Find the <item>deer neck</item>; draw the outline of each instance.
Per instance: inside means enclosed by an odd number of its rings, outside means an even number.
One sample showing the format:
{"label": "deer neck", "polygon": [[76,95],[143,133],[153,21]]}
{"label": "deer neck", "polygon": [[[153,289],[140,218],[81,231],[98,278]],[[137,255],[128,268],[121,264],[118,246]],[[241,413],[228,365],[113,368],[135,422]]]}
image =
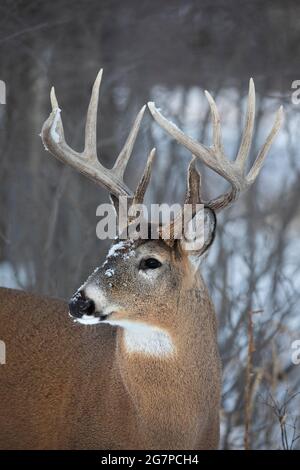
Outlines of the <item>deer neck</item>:
{"label": "deer neck", "polygon": [[[215,376],[219,381],[219,360],[216,342],[216,330],[214,310],[205,286],[200,277],[190,288],[181,292],[177,305],[177,310],[162,316],[170,318],[162,326],[152,325],[142,325],[135,327],[128,324],[118,329],[117,338],[117,360],[123,382],[138,413],[147,425],[150,434],[153,424],[153,432],[157,432],[157,426],[161,425],[162,435],[168,436],[173,433],[172,442],[174,442],[174,434],[182,437],[182,433],[195,432],[199,423],[199,415],[205,420],[208,408],[207,401],[209,393],[206,386],[208,361],[210,365],[210,381]],[[206,410],[202,407],[206,402]]]}

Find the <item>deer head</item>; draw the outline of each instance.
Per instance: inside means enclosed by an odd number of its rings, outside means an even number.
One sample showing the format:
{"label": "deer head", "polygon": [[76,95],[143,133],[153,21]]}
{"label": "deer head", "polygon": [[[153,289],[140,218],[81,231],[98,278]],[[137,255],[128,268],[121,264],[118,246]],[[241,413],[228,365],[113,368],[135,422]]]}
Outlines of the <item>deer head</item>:
{"label": "deer head", "polygon": [[[185,202],[193,205],[192,218],[197,218],[197,204],[204,204],[204,240],[200,249],[191,253],[178,235],[182,220],[175,218],[169,225],[169,239],[165,240],[160,235],[158,239],[130,240],[115,240],[103,264],[95,270],[79,290],[73,296],[69,303],[71,317],[84,324],[93,324],[104,322],[125,327],[145,328],[150,327],[162,331],[168,328],[172,320],[171,316],[178,312],[178,298],[184,292],[191,292],[196,285],[201,295],[197,297],[199,304],[208,298],[200,273],[195,272],[195,259],[201,259],[213,241],[216,227],[215,212],[225,208],[253,184],[261,169],[267,153],[281,125],[282,119],[282,107],[278,110],[273,127],[270,132],[250,171],[246,175],[246,166],[253,133],[255,110],[255,95],[253,79],[249,86],[248,105],[245,125],[240,147],[235,161],[229,161],[225,156],[221,136],[220,119],[215,102],[207,91],[206,95],[211,109],[213,128],[213,146],[208,148],[188,137],[178,128],[161,115],[152,102],[148,104],[151,113],[158,124],[181,144],[191,151],[193,156],[187,172],[187,186]],[[46,149],[61,161],[70,165],[109,191],[114,205],[118,210],[118,202],[121,196],[127,197],[131,205],[142,203],[149,180],[155,149],[150,152],[144,173],[134,193],[124,183],[123,176],[134,145],[144,112],[145,106],[139,112],[124,146],[111,170],[104,168],[98,159],[96,149],[96,126],[99,89],[102,74],[102,70],[96,78],[87,115],[84,152],[78,154],[65,143],[59,108],[53,88],[51,92],[52,111],[42,130],[42,139]],[[203,201],[201,197],[201,177],[196,167],[197,158],[227,180],[231,186],[231,190],[210,201]],[[158,227],[159,235],[163,229]]]}

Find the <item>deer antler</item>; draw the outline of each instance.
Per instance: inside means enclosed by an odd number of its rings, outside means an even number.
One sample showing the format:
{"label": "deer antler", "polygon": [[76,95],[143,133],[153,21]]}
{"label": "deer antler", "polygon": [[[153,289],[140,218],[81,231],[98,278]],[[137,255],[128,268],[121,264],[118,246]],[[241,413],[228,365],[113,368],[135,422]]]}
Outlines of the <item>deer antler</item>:
{"label": "deer antler", "polygon": [[46,149],[50,151],[54,156],[63,162],[68,164],[75,169],[89,178],[97,184],[105,187],[110,193],[118,198],[123,196],[135,199],[137,203],[141,203],[145,193],[150,176],[152,162],[155,151],[155,148],[149,154],[145,171],[134,194],[123,181],[125,171],[133,149],[145,110],[145,106],[142,107],[137,116],[123,148],[120,153],[112,169],[110,170],[104,167],[99,161],[97,155],[97,138],[96,134],[97,124],[97,115],[99,96],[99,92],[102,75],[102,68],[97,76],[93,88],[87,114],[85,133],[85,142],[84,151],[80,153],[75,151],[69,147],[65,140],[63,126],[60,114],[61,113],[53,87],[50,95],[52,107],[52,112],[42,127],[41,136],[43,142]]}
{"label": "deer antler", "polygon": [[237,199],[240,193],[245,191],[253,184],[259,173],[265,160],[267,153],[281,126],[283,118],[283,109],[281,105],[275,116],[275,121],[271,130],[250,171],[246,175],[246,168],[247,160],[251,144],[254,124],[255,110],[255,91],[253,79],[251,78],[249,84],[248,102],[245,127],[243,132],[241,144],[235,161],[231,161],[226,158],[222,142],[221,134],[220,117],[214,100],[210,94],[206,91],[205,93],[210,106],[213,126],[213,145],[209,148],[187,136],[176,126],[165,118],[158,110],[152,102],[148,103],[149,110],[156,121],[165,131],[173,137],[181,144],[189,150],[205,164],[228,181],[231,185],[230,191],[206,203],[213,210],[218,211],[224,208]]}

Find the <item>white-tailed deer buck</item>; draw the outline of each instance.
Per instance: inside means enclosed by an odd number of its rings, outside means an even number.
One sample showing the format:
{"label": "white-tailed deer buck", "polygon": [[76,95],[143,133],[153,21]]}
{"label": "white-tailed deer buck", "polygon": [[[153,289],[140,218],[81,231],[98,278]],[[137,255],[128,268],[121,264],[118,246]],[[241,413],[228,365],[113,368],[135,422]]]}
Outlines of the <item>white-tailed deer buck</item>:
{"label": "white-tailed deer buck", "polygon": [[[177,221],[172,222],[170,240],[115,240],[103,265],[96,269],[69,302],[69,311],[76,323],[71,323],[65,302],[5,289],[1,290],[0,338],[6,343],[6,365],[0,366],[0,448],[33,449],[68,448],[127,449],[210,449],[218,447],[221,382],[221,367],[217,344],[215,312],[203,279],[194,266],[195,257],[201,257],[213,240],[216,226],[214,212],[226,207],[253,183],[262,167],[266,155],[282,122],[282,109],[278,111],[273,127],[250,171],[246,172],[247,158],[250,148],[254,123],[255,105],[254,83],[250,80],[247,117],[239,151],[235,162],[226,159],[222,145],[219,115],[214,100],[206,93],[211,110],[213,125],[213,146],[208,148],[190,138],[163,117],[151,102],[148,107],[157,123],[194,155],[188,170],[186,203],[201,203],[200,176],[196,168],[197,158],[227,180],[231,186],[230,191],[205,204],[205,244],[196,254],[186,251],[180,239],[174,239]],[[149,180],[154,151],[149,156],[145,171],[134,194],[122,180],[141,122],[145,106],[139,113],[123,149],[111,170],[104,168],[98,161],[96,150],[96,119],[101,72],[94,85],[87,116],[84,152],[77,153],[66,144],[58,105],[53,89],[51,93],[52,111],[42,130],[42,139],[46,148],[57,158],[73,167],[109,191],[116,207],[120,196],[127,196],[131,204],[142,202]]]}

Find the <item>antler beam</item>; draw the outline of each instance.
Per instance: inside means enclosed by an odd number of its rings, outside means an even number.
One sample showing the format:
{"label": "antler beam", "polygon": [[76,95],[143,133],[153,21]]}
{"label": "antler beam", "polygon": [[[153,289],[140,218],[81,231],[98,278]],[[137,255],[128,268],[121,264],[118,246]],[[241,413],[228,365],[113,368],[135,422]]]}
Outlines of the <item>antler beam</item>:
{"label": "antler beam", "polygon": [[[106,168],[99,162],[97,154],[97,116],[99,96],[99,92],[102,76],[102,70],[101,68],[94,83],[87,114],[85,133],[85,144],[83,153],[77,152],[67,145],[65,140],[60,108],[53,87],[50,95],[52,108],[52,112],[44,124],[41,132],[41,136],[44,146],[48,150],[57,158],[64,163],[66,163],[96,183],[104,187],[113,195],[117,197],[123,196],[133,198],[135,195],[124,182],[124,173],[131,155],[138,133],[145,110],[145,106],[142,107],[135,120],[124,146],[116,160],[114,167],[110,170]],[[147,177],[142,177],[141,183],[138,187],[138,200],[145,191],[150,177],[151,164],[155,150],[153,149],[148,158],[148,162],[145,171]]]}

